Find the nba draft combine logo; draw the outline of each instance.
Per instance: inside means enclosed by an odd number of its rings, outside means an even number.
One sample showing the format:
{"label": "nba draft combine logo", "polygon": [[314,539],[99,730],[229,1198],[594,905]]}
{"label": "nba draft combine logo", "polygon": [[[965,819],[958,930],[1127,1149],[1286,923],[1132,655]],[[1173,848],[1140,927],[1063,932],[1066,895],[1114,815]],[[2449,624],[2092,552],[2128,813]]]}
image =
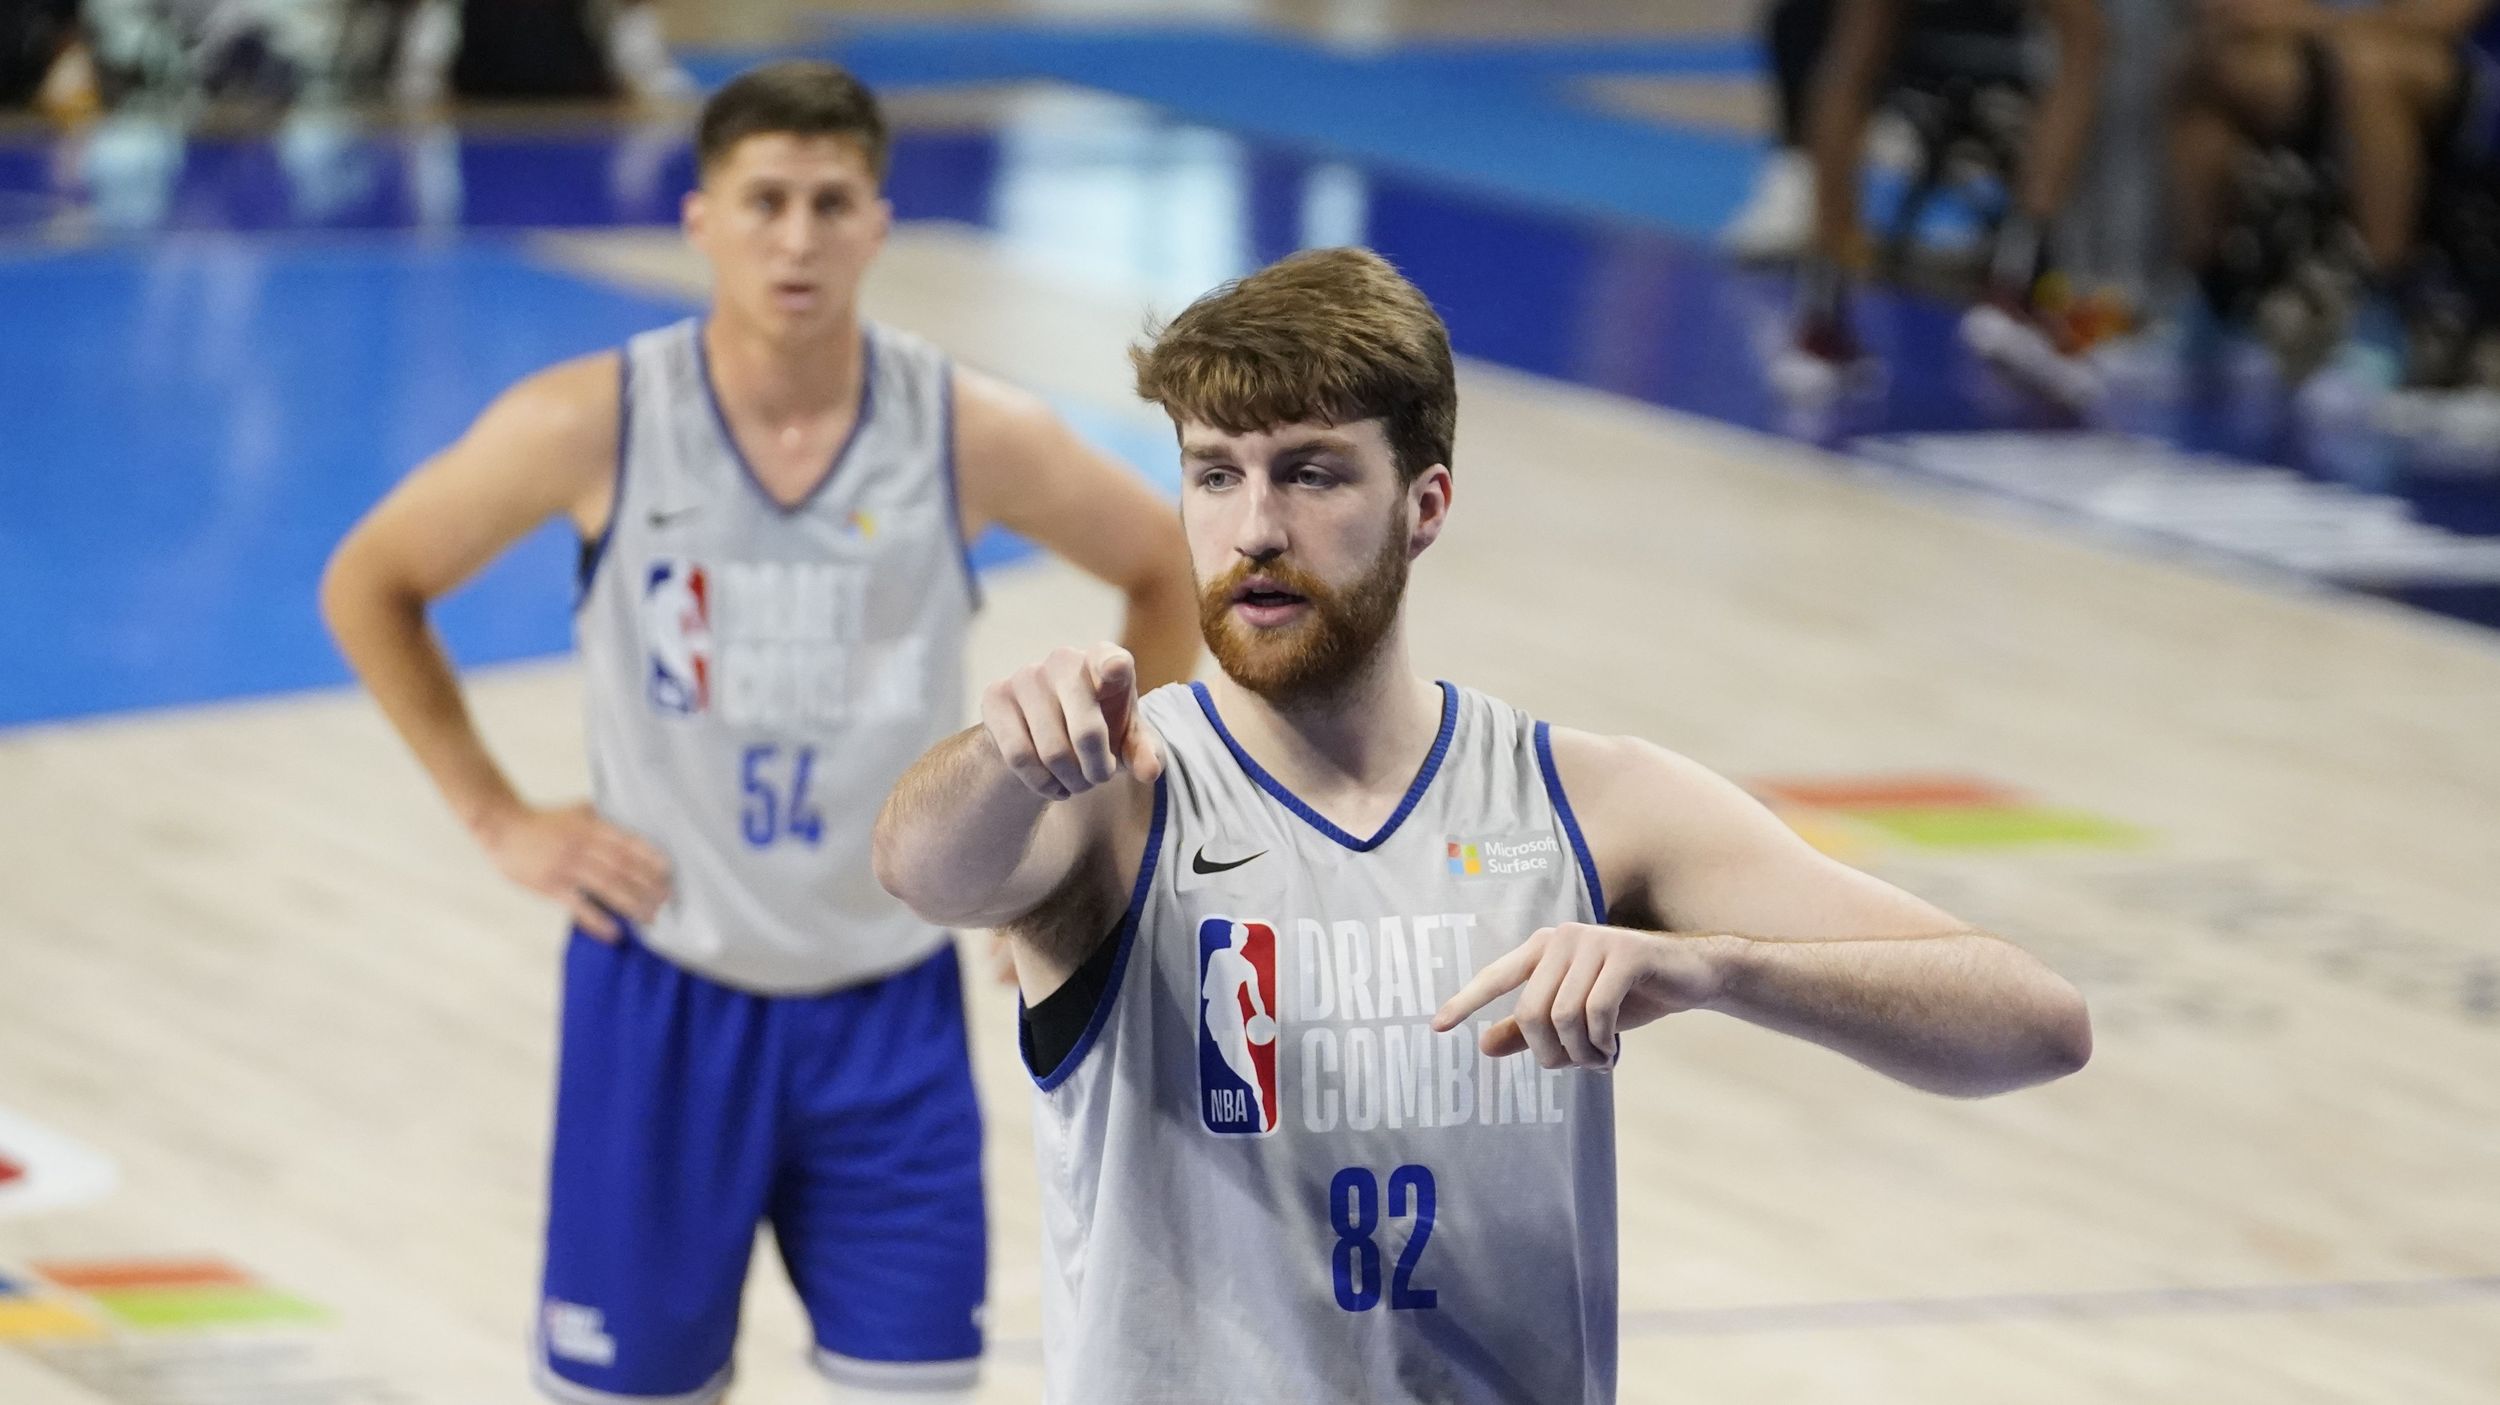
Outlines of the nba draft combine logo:
{"label": "nba draft combine logo", "polygon": [[1560,850],[1558,841],[1550,834],[1525,834],[1472,841],[1452,838],[1446,844],[1448,874],[1460,877],[1515,876],[1549,871]]}
{"label": "nba draft combine logo", "polygon": [[1262,1135],[1275,1129],[1278,1119],[1276,1052],[1278,1034],[1275,930],[1269,924],[1208,917],[1199,923],[1201,1010],[1199,1056],[1204,1123],[1211,1132],[1229,1135]]}
{"label": "nba draft combine logo", "polygon": [[701,565],[674,559],[654,560],[646,575],[643,596],[643,623],[650,664],[648,679],[650,701],[660,710],[681,714],[699,714],[709,708],[713,650],[709,579]]}
{"label": "nba draft combine logo", "polygon": [[[641,627],[647,655],[646,694],[656,711],[682,717],[708,716],[732,726],[834,725],[915,717],[927,710],[928,640],[917,638],[871,640],[862,620],[870,585],[856,563],[737,561],[705,563],[682,557],[653,558],[642,577]],[[863,513],[859,532],[874,530]]]}
{"label": "nba draft combine logo", "polygon": [[[1479,1043],[1493,1016],[1444,1033],[1430,1027],[1432,1012],[1480,969],[1474,913],[1388,915],[1369,920],[1244,920],[1210,914],[1197,920],[1200,1023],[1197,1054],[1202,1122],[1212,1134],[1255,1138],[1288,1126],[1314,1134],[1347,1129],[1554,1124],[1568,1120],[1567,1070],[1540,1070],[1532,1059],[1486,1057]],[[1526,856],[1486,856],[1479,845],[1479,862],[1522,862]]]}

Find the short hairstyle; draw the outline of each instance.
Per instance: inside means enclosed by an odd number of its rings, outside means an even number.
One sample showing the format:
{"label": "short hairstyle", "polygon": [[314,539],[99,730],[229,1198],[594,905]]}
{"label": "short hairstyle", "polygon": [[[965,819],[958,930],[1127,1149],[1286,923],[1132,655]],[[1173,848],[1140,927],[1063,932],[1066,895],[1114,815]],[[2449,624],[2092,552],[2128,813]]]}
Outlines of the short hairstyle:
{"label": "short hairstyle", "polygon": [[848,137],[859,144],[875,177],[884,178],[889,151],[889,133],[877,100],[869,88],[840,66],[819,60],[791,59],[763,64],[739,74],[705,103],[698,121],[696,147],[700,169],[708,172],[747,137],[771,134]]}
{"label": "short hairstyle", "polygon": [[1380,255],[1361,248],[1328,248],[1298,253],[1201,297],[1130,352],[1140,397],[1165,409],[1175,422],[1198,421],[1237,435],[1308,420],[1335,425],[1380,418],[1402,482],[1410,482],[1430,465],[1451,463],[1458,400],[1447,328],[1424,295]]}

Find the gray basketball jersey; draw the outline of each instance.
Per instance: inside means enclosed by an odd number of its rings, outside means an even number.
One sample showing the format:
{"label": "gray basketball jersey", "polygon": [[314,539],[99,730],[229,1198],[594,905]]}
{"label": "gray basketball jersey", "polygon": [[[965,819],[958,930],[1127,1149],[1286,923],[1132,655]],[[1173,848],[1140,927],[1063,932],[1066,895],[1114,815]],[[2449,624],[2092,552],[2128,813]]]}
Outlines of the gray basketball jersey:
{"label": "gray basketball jersey", "polygon": [[1349,1401],[1529,1405],[1612,1402],[1615,1387],[1617,1266],[1612,1098],[1608,1076],[1480,1055],[1476,1042],[1510,997],[1447,1035],[1430,1031],[1432,1014],[1484,965],[1546,926],[1599,915],[1596,877],[1550,765],[1541,726],[1496,700],[1444,684],[1444,722],[1429,760],[1381,832],[1361,840],[1320,819],[1232,743],[1203,688],[1173,685],[1142,700],[1167,758],[1152,832],[1107,989],[1083,1040],[1041,1084],[1036,1127],[1045,1224],[1046,1399],[1067,1404]]}
{"label": "gray basketball jersey", "polygon": [[710,381],[696,321],[637,335],[626,347],[619,473],[610,528],[591,564],[575,627],[585,675],[594,800],[605,817],[657,844],[673,865],[673,895],[641,938],[654,950],[714,980],[767,993],[812,992],[911,966],[945,939],[881,889],[871,874],[870,839],[876,810],[910,761],[962,724],[964,642],[975,599],[954,496],[949,363],[930,345],[893,329],[867,327],[865,388],[856,425],[826,478],[801,504],[785,509],[766,494],[730,437]]}

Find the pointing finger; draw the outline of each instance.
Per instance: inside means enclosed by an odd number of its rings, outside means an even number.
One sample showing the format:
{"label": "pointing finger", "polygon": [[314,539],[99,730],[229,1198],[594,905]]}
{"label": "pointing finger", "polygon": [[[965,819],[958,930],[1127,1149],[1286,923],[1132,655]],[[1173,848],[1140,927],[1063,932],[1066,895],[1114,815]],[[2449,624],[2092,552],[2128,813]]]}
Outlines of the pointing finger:
{"label": "pointing finger", "polygon": [[1432,1024],[1436,1030],[1447,1031],[1498,997],[1516,988],[1527,978],[1545,948],[1548,933],[1540,931],[1520,946],[1487,964],[1436,1013]]}
{"label": "pointing finger", "polygon": [[1128,700],[1136,692],[1136,671],[1133,656],[1126,650],[1116,645],[1100,645],[1088,657],[1088,673],[1093,682],[1096,698],[1107,707]]}

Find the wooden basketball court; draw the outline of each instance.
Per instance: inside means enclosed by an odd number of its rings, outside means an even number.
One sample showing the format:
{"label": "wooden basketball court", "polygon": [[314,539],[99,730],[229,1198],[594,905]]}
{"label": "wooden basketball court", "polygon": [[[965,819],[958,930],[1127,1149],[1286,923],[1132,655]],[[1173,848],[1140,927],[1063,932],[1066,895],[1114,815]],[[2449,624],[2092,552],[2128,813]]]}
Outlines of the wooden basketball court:
{"label": "wooden basketball court", "polygon": [[[2093,1065],[2066,1083],[1992,1102],[1952,1102],[1904,1091],[1831,1055],[1704,1014],[1633,1036],[1619,1075],[1626,1403],[2489,1405],[2500,1398],[2500,637],[2385,604],[2116,550],[1778,440],[1472,361],[1464,366],[1454,522],[1416,571],[1411,607],[1424,664],[1570,725],[1648,735],[1763,789],[1815,840],[2043,953],[2092,998],[2100,1041]],[[118,1185],[0,1223],[0,1401],[8,1405],[515,1405],[526,1400],[561,918],[501,884],[360,695],[336,690],[0,731],[0,1108],[110,1159]],[[870,311],[1042,392],[1163,433],[1129,398],[1121,349],[1172,288],[1034,266],[969,226],[903,226],[872,280]],[[1007,989],[978,984],[973,1015],[993,1197],[992,1352],[983,1401],[1039,1397],[1039,1253],[1027,1099]],[[584,791],[576,674],[559,660],[484,670],[471,693],[496,751],[536,798]],[[990,578],[973,676],[1110,628],[1110,599],[1056,566],[1021,565]],[[765,1247],[740,1354],[740,1405],[816,1399],[802,1325]],[[692,258],[662,233],[549,236],[530,245],[543,267],[677,297],[700,288]],[[218,1332],[133,1332],[177,1299]],[[46,1298],[50,1265],[102,1288]]]}

